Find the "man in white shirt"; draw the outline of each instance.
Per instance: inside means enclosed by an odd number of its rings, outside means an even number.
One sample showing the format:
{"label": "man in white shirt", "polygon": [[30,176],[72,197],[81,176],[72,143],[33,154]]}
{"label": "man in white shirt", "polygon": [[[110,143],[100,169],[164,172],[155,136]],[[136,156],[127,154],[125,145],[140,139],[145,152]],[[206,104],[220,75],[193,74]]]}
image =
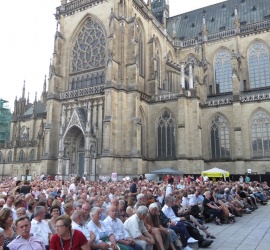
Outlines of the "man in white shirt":
{"label": "man in white shirt", "polygon": [[129,250],[142,250],[142,247],[136,244],[134,240],[130,237],[127,231],[125,230],[124,225],[121,220],[117,218],[117,215],[118,211],[117,207],[113,205],[109,209],[107,218],[103,221],[109,226],[110,226],[114,234],[116,242],[120,247],[120,249],[122,245],[126,247],[128,247]]}
{"label": "man in white shirt", "polygon": [[149,233],[145,227],[144,223],[144,219],[145,219],[148,213],[148,208],[144,206],[140,206],[136,211],[136,213],[130,217],[125,221],[124,226],[129,235],[133,238],[135,242],[143,248],[143,250],[152,250],[155,243],[155,241],[151,234]]}
{"label": "man in white shirt", "polygon": [[95,239],[95,234],[88,228],[87,224],[84,224],[84,220],[83,211],[79,210],[75,210],[72,215],[71,217],[72,221],[72,229],[75,229],[80,231],[84,234],[87,239],[90,246],[91,246]]}
{"label": "man in white shirt", "polygon": [[[206,247],[211,245],[213,241],[214,240],[205,240],[202,235],[198,232],[196,235],[197,240],[190,236],[189,232],[186,229],[188,228],[182,228],[187,226],[181,221],[185,221],[187,219],[184,217],[177,217],[171,207],[173,202],[173,197],[169,196],[165,196],[165,204],[163,208],[162,207],[162,211],[170,220],[171,224],[172,225],[170,226],[173,230],[178,231],[174,229],[174,226],[176,226],[176,229],[180,229],[184,233],[187,240],[187,243],[191,243],[198,242],[200,248],[201,247]],[[190,220],[194,223],[201,228],[206,231],[207,228],[202,228],[204,227],[198,224],[198,223],[194,217],[190,215]],[[190,250],[189,246],[186,246],[185,248],[184,246],[184,250]]]}
{"label": "man in white shirt", "polygon": [[47,222],[44,220],[46,212],[45,208],[42,206],[36,206],[34,210],[34,217],[31,222],[31,228],[30,233],[31,233],[35,236],[40,238],[46,247],[46,250],[49,246],[49,244],[50,238],[52,233],[49,227]]}

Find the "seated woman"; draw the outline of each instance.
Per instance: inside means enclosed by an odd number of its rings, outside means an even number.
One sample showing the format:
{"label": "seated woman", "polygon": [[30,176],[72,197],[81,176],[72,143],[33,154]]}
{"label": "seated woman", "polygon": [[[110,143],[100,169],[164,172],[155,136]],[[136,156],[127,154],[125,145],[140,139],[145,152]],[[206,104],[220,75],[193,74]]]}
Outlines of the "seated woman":
{"label": "seated woman", "polygon": [[132,196],[128,198],[128,207],[126,209],[126,213],[127,213],[129,217],[133,215],[134,214],[136,209],[135,208],[136,201],[135,197]]}
{"label": "seated woman", "polygon": [[206,214],[214,214],[216,217],[216,223],[217,225],[221,225],[221,218],[223,213],[222,209],[221,209],[214,203],[212,195],[210,191],[206,191],[204,194],[205,198],[203,202],[204,212]]}
{"label": "seated woman", "polygon": [[119,219],[124,223],[127,218],[129,217],[127,213],[126,214],[125,204],[125,200],[119,200],[119,204],[118,206],[120,218]]}
{"label": "seated woman", "polygon": [[11,241],[15,239],[17,235],[15,226],[13,224],[13,213],[11,209],[7,208],[3,208],[0,212],[0,227],[4,229],[4,246],[6,247]]}
{"label": "seated woman", "polygon": [[88,228],[94,233],[96,238],[92,245],[91,249],[99,249],[106,250],[110,248],[114,249],[112,250],[116,250],[118,249],[114,235],[111,228],[104,223],[104,222],[100,220],[102,215],[102,211],[99,207],[95,207],[91,209],[90,214],[91,220],[88,224]]}
{"label": "seated woman", "polygon": [[66,215],[60,215],[56,220],[55,225],[56,231],[57,233],[52,236],[50,244],[50,250],[61,250],[65,249],[74,250],[90,250],[90,247],[89,243],[83,233],[77,230],[73,230],[71,227],[71,219]]}

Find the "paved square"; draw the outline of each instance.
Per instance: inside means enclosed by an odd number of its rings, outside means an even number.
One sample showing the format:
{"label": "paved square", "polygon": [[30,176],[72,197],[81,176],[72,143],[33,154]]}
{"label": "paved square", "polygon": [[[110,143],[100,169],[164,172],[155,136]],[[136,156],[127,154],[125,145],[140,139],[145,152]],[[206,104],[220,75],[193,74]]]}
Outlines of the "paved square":
{"label": "paved square", "polygon": [[232,224],[224,224],[221,226],[216,226],[213,222],[206,225],[209,226],[209,231],[212,235],[216,236],[216,238],[210,247],[206,249],[229,250],[270,250],[270,201],[267,206],[263,206],[259,205],[259,208],[250,214],[246,214],[241,217],[236,217],[236,223]]}

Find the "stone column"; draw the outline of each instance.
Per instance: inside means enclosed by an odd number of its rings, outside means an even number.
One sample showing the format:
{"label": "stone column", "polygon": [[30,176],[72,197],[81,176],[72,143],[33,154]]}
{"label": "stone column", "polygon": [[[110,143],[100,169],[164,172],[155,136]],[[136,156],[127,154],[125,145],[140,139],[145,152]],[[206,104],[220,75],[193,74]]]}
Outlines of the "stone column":
{"label": "stone column", "polygon": [[69,171],[70,165],[69,167],[70,160],[68,157],[66,160],[66,164],[65,175],[68,176],[69,175]]}
{"label": "stone column", "polygon": [[193,83],[193,72],[192,65],[190,62],[189,67],[189,89],[193,89],[194,88]]}
{"label": "stone column", "polygon": [[181,62],[181,87],[184,88],[185,88],[185,76],[184,69],[185,63],[183,62]]}

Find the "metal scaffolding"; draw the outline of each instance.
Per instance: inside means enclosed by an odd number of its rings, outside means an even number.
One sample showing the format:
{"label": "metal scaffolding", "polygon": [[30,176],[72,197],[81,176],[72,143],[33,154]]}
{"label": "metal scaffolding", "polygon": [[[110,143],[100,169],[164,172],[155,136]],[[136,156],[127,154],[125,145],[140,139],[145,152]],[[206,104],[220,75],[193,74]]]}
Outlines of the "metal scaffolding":
{"label": "metal scaffolding", "polygon": [[12,117],[12,115],[9,109],[6,104],[9,101],[3,100],[1,97],[0,102],[0,144],[6,143],[5,142],[5,141],[9,141],[10,133],[10,124]]}

